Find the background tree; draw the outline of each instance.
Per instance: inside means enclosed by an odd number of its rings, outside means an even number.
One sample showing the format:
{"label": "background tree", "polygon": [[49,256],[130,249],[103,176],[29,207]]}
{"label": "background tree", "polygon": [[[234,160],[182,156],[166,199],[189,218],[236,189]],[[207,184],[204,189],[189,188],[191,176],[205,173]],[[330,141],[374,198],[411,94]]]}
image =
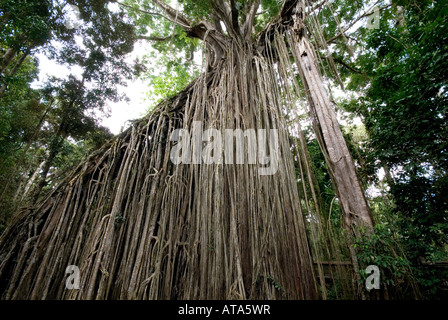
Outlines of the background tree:
{"label": "background tree", "polygon": [[[446,290],[443,285],[447,275],[443,268],[429,267],[427,262],[446,260],[447,203],[444,195],[447,187],[446,153],[447,149],[446,136],[446,60],[447,50],[446,25],[447,1],[421,1],[417,3],[412,1],[376,1],[378,24],[373,28],[346,28],[345,36],[356,53],[356,59],[347,60],[342,53],[334,53],[336,62],[344,61],[345,66],[341,64],[341,76],[348,80],[347,87],[357,93],[357,97],[343,104],[344,108],[362,119],[368,135],[363,149],[368,173],[365,178],[368,183],[378,183],[377,172],[382,171],[384,176],[383,195],[372,201],[376,218],[379,224],[377,232],[385,242],[394,242],[396,251],[403,251],[404,262],[397,261],[393,255],[375,252],[373,241],[362,242],[373,251],[361,258],[368,264],[372,262],[369,256],[374,255],[385,260],[390,259],[387,263],[391,273],[403,274],[403,264],[412,265],[411,272],[418,280],[424,296],[439,297]],[[336,48],[343,43],[341,32],[337,38],[330,37]],[[375,11],[371,6],[364,15],[364,19],[371,17]]]}
{"label": "background tree", "polygon": [[[29,39],[36,36],[37,30],[47,33],[27,48],[27,55],[16,55],[10,62],[4,61],[3,83],[1,95],[2,111],[5,115],[2,119],[3,158],[4,164],[2,173],[3,185],[1,193],[2,219],[2,230],[10,214],[19,205],[25,204],[22,200],[32,199],[37,200],[45,186],[54,184],[61,179],[65,168],[76,159],[80,161],[80,154],[85,155],[92,151],[91,146],[99,147],[105,140],[111,138],[111,133],[98,125],[101,115],[108,115],[107,103],[111,101],[115,102],[126,97],[118,93],[117,85],[125,85],[125,80],[132,78],[135,72],[133,66],[125,61],[127,54],[132,51],[135,37],[133,27],[126,21],[122,13],[114,13],[103,5],[92,4],[88,1],[72,2],[79,10],[80,15],[74,28],[69,24],[67,15],[71,14],[68,4],[55,1],[45,2],[27,2],[15,3],[5,1],[2,5],[3,22],[2,37],[5,48],[9,48],[23,38],[22,46],[30,43]],[[69,67],[78,67],[82,74],[72,74],[65,79],[50,78],[41,89],[31,89],[31,82],[37,79],[37,60],[30,57],[39,50],[54,60]],[[87,149],[78,151],[78,156],[68,157],[68,150],[76,150],[82,147]],[[61,159],[67,160],[65,166]],[[33,21],[33,26],[28,25]]]}

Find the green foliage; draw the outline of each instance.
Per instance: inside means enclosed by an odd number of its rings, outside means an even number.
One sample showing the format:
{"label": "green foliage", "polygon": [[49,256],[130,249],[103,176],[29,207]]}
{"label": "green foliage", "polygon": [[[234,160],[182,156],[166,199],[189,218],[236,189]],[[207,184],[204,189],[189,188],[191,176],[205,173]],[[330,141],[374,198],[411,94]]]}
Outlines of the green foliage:
{"label": "green foliage", "polygon": [[[179,92],[199,74],[199,69],[194,58],[199,55],[199,50],[202,48],[199,40],[188,37],[185,31],[178,26],[174,26],[171,22],[158,15],[148,14],[142,11],[151,12],[157,12],[161,11],[150,1],[138,1],[133,0],[124,2],[127,14],[132,18],[135,30],[135,37],[142,40],[155,39],[151,44],[152,50],[143,57],[142,65],[144,65],[143,72],[138,75],[148,81],[148,85],[151,89],[148,93],[148,99],[152,101],[152,105],[157,104],[162,100]],[[188,18],[195,23],[204,18],[210,10],[210,1],[179,1],[179,7],[174,6],[174,8],[181,9]]]}
{"label": "green foliage", "polygon": [[[135,69],[126,60],[126,55],[132,51],[135,40],[134,27],[122,12],[111,11],[107,5],[108,1],[80,1],[68,1],[79,8],[81,22],[77,28],[68,29],[65,24],[66,2],[50,1],[2,1],[0,6],[3,25],[0,29],[3,54],[12,48],[16,50],[16,54],[1,75],[0,112],[0,181],[3,186],[0,190],[0,231],[2,230],[9,216],[21,204],[21,199],[33,201],[32,193],[40,194],[40,189],[50,189],[84,158],[113,136],[108,129],[99,126],[100,116],[105,114],[108,101],[118,101],[126,97],[119,94],[117,87],[135,75]],[[38,89],[31,88],[31,84],[37,77],[38,69],[33,50],[38,47],[50,58],[62,64],[79,67],[81,74],[72,74],[66,78],[51,78]],[[46,29],[45,37],[40,37],[37,31]],[[26,188],[26,184],[31,184],[31,189]]]}
{"label": "green foliage", "polygon": [[0,7],[2,16],[8,16],[9,20],[5,27],[0,29],[0,36],[2,40],[2,44],[8,47],[13,47],[18,50],[22,50],[24,46],[30,45],[35,46],[44,44],[51,36],[52,23],[56,21],[51,19],[53,6],[52,2],[48,0],[43,1],[31,0],[14,1],[12,0],[2,0]]}
{"label": "green foliage", "polygon": [[[360,20],[361,24],[345,31],[349,44],[337,34],[369,8],[372,2],[363,0],[333,0],[318,9],[316,16],[323,28],[323,37],[329,41],[330,51],[320,50],[324,75],[334,72],[325,57],[331,53],[337,70],[349,90],[358,94],[340,104],[346,112],[361,117],[365,126],[356,127],[348,124],[345,136],[365,187],[380,183],[377,172],[385,166],[393,176],[382,189],[382,195],[369,200],[377,223],[374,235],[357,239],[355,243],[362,271],[369,264],[378,265],[382,271],[381,284],[398,291],[408,280],[416,279],[425,293],[436,296],[447,276],[446,272],[427,267],[426,263],[445,259],[448,240],[448,122],[448,1],[392,1],[382,0],[374,2],[381,8],[380,28],[372,30],[366,27],[367,16]],[[110,10],[113,1],[69,0],[80,9],[81,26],[74,29],[66,28],[64,14],[65,1],[2,0],[0,4],[0,51],[2,58],[9,49],[15,49],[15,55],[1,75],[0,83],[6,94],[0,94],[0,185],[11,185],[0,191],[0,233],[26,185],[40,167],[45,160],[51,162],[47,173],[43,177],[49,189],[80,161],[112,137],[109,131],[98,126],[99,114],[107,112],[107,102],[123,99],[118,93],[117,86],[138,75],[148,80],[150,98],[158,101],[175,95],[198,76],[202,43],[158,14],[149,14],[144,12],[162,12],[149,0],[123,0],[121,9]],[[310,132],[305,132],[325,221],[335,230],[342,230],[341,211],[321,148]],[[30,84],[37,78],[38,63],[33,56],[37,49],[62,64],[81,67],[82,73],[64,78],[52,78],[41,88],[33,89]],[[194,25],[206,20],[213,26],[216,18],[209,0],[165,1],[182,11]],[[255,33],[260,32],[280,11],[282,1],[262,0],[255,21]],[[137,39],[151,39],[153,51],[144,56],[144,67],[128,65],[126,55],[132,52]],[[245,10],[252,1],[235,1],[239,21],[244,20]],[[284,289],[272,276],[259,275],[257,281],[265,280],[280,292]],[[309,33],[316,35],[312,16],[308,16]],[[210,230],[209,251],[214,252],[214,232]],[[119,212],[114,220],[118,227],[125,221]],[[312,39],[316,46],[322,45],[315,35]],[[347,44],[356,54],[351,58]]]}
{"label": "green foliage", "polygon": [[179,4],[181,4],[183,8],[183,12],[184,12],[189,16],[191,20],[197,23],[204,19],[208,17],[212,9],[211,1],[207,0],[199,0],[195,1],[187,0],[179,0]]}
{"label": "green foliage", "polygon": [[[331,224],[335,227],[341,229],[343,226],[340,218],[342,213],[338,200],[337,200],[327,163],[319,145],[315,138],[308,138],[308,146],[307,146],[311,159],[312,170],[317,181],[317,187],[320,192],[319,196],[322,201],[324,218],[326,221],[330,219]],[[307,136],[310,136],[308,132]],[[330,217],[328,215],[330,211]]]}
{"label": "green foliage", "polygon": [[[365,246],[360,252],[360,260],[365,263],[384,265],[386,276],[385,281],[399,283],[401,268],[409,268],[407,274],[420,284],[423,296],[436,297],[448,275],[435,268],[420,264],[446,259],[448,211],[447,192],[447,165],[448,139],[447,125],[448,96],[447,92],[448,66],[448,5],[447,1],[379,1],[375,4],[381,9],[379,29],[367,28],[365,16],[359,24],[347,30],[346,37],[355,55],[350,57],[343,37],[332,38],[340,32],[329,6],[324,6],[318,16],[323,27],[324,37],[331,40],[330,47],[338,71],[347,88],[356,92],[353,96],[339,105],[352,116],[357,115],[363,120],[366,133],[365,137],[356,138],[357,132],[349,126],[345,136],[357,166],[358,172],[366,186],[373,185],[380,189],[381,195],[369,200],[376,220],[380,222],[376,235],[370,239],[363,239],[358,248]],[[346,1],[333,1],[331,7],[341,23],[343,29],[369,9],[368,1]],[[380,182],[377,172],[384,168],[390,176]],[[322,50],[324,71],[328,75],[330,69],[325,58],[326,52]],[[397,245],[400,249],[396,257],[390,247],[397,249]],[[405,261],[399,261],[398,256],[405,257]]]}
{"label": "green foliage", "polygon": [[8,95],[0,96],[0,172],[3,174],[13,166],[20,152],[20,145],[26,142],[32,136],[34,127],[37,125],[38,118],[41,113],[44,106],[39,103],[39,97],[37,91],[30,88],[30,84],[37,76],[37,71],[35,62],[31,59],[27,59],[20,70],[14,77]]}
{"label": "green foliage", "polygon": [[100,127],[90,130],[80,138],[76,140],[72,139],[68,139],[64,140],[58,154],[55,158],[53,165],[57,170],[58,177],[62,177],[66,173],[72,169],[93,152],[103,145],[109,140],[113,138],[113,136],[107,128]]}

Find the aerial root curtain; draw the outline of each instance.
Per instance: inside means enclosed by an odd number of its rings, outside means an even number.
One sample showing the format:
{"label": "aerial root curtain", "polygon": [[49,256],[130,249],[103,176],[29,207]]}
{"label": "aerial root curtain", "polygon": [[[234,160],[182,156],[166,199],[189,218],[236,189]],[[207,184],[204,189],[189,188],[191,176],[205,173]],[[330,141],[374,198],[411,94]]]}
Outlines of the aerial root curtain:
{"label": "aerial root curtain", "polygon": [[[0,285],[4,299],[13,299],[317,299],[317,290],[300,202],[288,135],[282,113],[284,102],[274,64],[265,57],[250,50],[241,50],[237,45],[229,44],[226,50],[227,56],[210,72],[205,73],[175,98],[162,104],[152,113],[89,158],[35,208],[25,209],[1,238]],[[211,128],[223,131],[227,129],[278,129],[278,171],[272,175],[259,175],[260,164],[184,164],[174,165],[170,159],[172,144],[169,140],[173,131],[180,128],[191,129],[194,120],[202,122],[204,129]],[[80,290],[67,290],[65,270],[70,265],[78,266],[80,271]]]}

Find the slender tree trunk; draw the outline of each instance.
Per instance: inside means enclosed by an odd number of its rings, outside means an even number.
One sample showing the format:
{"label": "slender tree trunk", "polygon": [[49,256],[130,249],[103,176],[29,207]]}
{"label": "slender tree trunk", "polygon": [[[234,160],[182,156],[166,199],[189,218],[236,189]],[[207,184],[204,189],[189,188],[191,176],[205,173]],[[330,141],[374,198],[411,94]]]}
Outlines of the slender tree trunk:
{"label": "slender tree trunk", "polygon": [[[174,99],[161,104],[154,112],[121,135],[116,140],[83,163],[46,197],[34,206],[32,215],[24,211],[0,239],[0,256],[11,254],[0,267],[0,281],[6,281],[4,294],[7,299],[108,299],[317,299],[317,290],[309,248],[288,136],[281,113],[282,99],[275,74],[275,66],[264,57],[254,53],[251,48],[241,49],[237,44],[228,43],[227,56]],[[169,141],[176,129],[191,131],[195,121],[202,122],[204,130],[211,128],[223,133],[227,130],[259,130],[278,131],[278,142],[268,138],[270,164],[276,168],[271,175],[261,175],[265,155],[255,164],[235,164],[236,157],[227,164],[174,164],[170,156],[173,146]],[[65,289],[64,273],[68,264],[80,266],[82,290],[69,291]],[[17,245],[10,240],[27,234],[17,230],[33,225],[30,238],[22,242],[30,245]],[[47,172],[49,160],[42,171]]]}
{"label": "slender tree trunk", "polygon": [[52,107],[53,106],[53,102],[51,102],[40,119],[38,124],[36,127],[32,136],[27,143],[27,144],[20,157],[16,163],[14,168],[10,174],[5,186],[4,185],[3,190],[0,196],[0,203],[3,201],[10,185],[16,174],[18,169],[20,168],[23,163],[24,159],[32,144],[34,142],[38,135],[49,111]]}
{"label": "slender tree trunk", "polygon": [[45,161],[42,161],[38,167],[36,169],[32,175],[28,180],[22,193],[20,200],[21,202],[24,201],[32,188],[32,187],[39,175],[42,170],[45,163]]}
{"label": "slender tree trunk", "polygon": [[[14,76],[18,70],[25,60],[29,55],[31,51],[31,48],[28,48],[20,57],[18,61],[16,62],[14,66],[8,73],[8,77]],[[7,86],[6,83],[3,83],[0,88],[0,97],[3,95],[6,90]]]}
{"label": "slender tree trunk", "polygon": [[405,19],[404,10],[402,6],[398,5],[396,5],[397,13],[397,25],[401,27],[403,27],[404,26],[406,22]]}

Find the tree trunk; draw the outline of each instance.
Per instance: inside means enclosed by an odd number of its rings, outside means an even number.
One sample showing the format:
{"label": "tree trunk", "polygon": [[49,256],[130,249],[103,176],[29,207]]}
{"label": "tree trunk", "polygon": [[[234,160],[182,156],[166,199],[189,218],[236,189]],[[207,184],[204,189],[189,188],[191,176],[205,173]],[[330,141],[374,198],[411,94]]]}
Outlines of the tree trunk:
{"label": "tree trunk", "polygon": [[305,1],[298,1],[295,11],[293,31],[289,32],[288,38],[295,61],[298,67],[301,79],[306,91],[306,96],[310,107],[311,117],[317,138],[324,154],[335,189],[343,214],[344,227],[346,231],[347,243],[354,271],[355,281],[354,285],[362,299],[366,299],[362,287],[357,253],[353,245],[353,239],[359,238],[364,234],[368,235],[373,232],[374,222],[359,178],[350,152],[339,125],[334,107],[326,90],[319,70],[315,52],[307,37],[304,26],[305,16]]}
{"label": "tree trunk", "polygon": [[15,165],[14,169],[12,170],[0,196],[0,203],[3,201],[9,188],[10,184],[13,180],[15,176],[17,173],[17,171],[21,166],[22,165],[26,155],[35,139],[36,139],[39,133],[47,115],[53,105],[53,102],[51,102],[40,119],[38,124],[34,130],[32,137],[31,137],[27,143],[27,144]]}
{"label": "tree trunk", "polygon": [[42,161],[38,167],[36,169],[32,175],[28,180],[22,193],[20,198],[20,202],[22,202],[25,200],[29,193],[32,188],[32,187],[39,175],[41,171],[42,171],[45,164],[45,161]]}
{"label": "tree trunk", "polygon": [[10,77],[15,75],[17,71],[31,52],[31,47],[28,47],[23,53],[8,74]]}

